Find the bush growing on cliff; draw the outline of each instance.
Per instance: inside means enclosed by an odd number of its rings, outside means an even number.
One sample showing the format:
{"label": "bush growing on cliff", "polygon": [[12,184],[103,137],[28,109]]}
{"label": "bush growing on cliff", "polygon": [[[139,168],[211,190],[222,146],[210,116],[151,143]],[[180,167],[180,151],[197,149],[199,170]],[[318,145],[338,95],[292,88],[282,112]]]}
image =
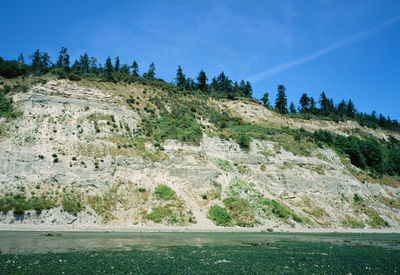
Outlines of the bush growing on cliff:
{"label": "bush growing on cliff", "polygon": [[167,139],[175,139],[182,142],[192,144],[198,145],[202,137],[202,132],[200,127],[196,120],[192,117],[188,116],[176,117],[170,115],[159,117],[159,119],[156,122],[156,129],[154,135],[157,141],[163,141]]}
{"label": "bush growing on cliff", "polygon": [[13,111],[12,102],[12,100],[7,98],[4,94],[3,88],[1,91],[0,89],[0,116],[11,116]]}
{"label": "bush growing on cliff", "polygon": [[7,196],[0,199],[0,209],[3,213],[7,213],[8,211],[13,210],[14,215],[22,215],[28,210],[35,210],[39,214],[46,209],[50,209],[56,206],[56,201],[52,198],[47,198],[43,196],[39,197],[26,197],[26,194],[20,193],[13,196]]}
{"label": "bush growing on cliff", "polygon": [[231,217],[230,215],[225,208],[221,207],[217,205],[214,205],[209,209],[208,214],[208,218],[209,218],[214,221],[216,225],[221,226],[229,226],[231,223]]}
{"label": "bush growing on cliff", "polygon": [[176,193],[171,188],[164,184],[161,184],[157,186],[154,193],[158,199],[165,200],[172,200],[176,198]]}

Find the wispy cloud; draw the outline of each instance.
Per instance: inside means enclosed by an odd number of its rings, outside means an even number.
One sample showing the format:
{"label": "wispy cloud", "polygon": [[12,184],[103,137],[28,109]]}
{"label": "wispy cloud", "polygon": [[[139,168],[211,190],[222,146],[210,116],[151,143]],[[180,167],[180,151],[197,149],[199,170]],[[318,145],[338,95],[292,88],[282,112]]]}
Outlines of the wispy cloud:
{"label": "wispy cloud", "polygon": [[315,52],[309,55],[296,59],[282,64],[268,69],[260,73],[251,76],[246,79],[252,82],[256,82],[269,77],[283,71],[288,69],[302,64],[317,58],[321,56],[359,41],[367,38],[375,34],[382,29],[394,23],[400,19],[400,15],[395,17],[394,17],[387,21],[371,28],[361,32],[351,37],[333,44],[325,48]]}

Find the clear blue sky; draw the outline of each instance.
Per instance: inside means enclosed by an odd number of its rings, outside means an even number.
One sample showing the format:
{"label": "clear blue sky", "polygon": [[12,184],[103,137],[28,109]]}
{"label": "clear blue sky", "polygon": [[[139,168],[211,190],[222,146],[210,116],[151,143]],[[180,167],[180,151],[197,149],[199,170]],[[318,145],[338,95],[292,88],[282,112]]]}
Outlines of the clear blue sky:
{"label": "clear blue sky", "polygon": [[113,1],[99,0],[77,1],[16,1],[1,1],[0,31],[1,35],[0,56],[7,59],[16,58],[21,51],[26,59],[35,50],[47,51],[55,63],[60,47],[66,45],[73,59],[86,52],[103,63],[107,56],[120,57],[122,63],[131,63],[135,58],[142,73],[147,70],[149,63],[154,62],[156,66],[156,76],[171,81],[175,76],[177,66],[181,65],[185,74],[195,79],[200,69],[204,69],[209,79],[223,71],[233,80],[250,79],[254,89],[254,96],[260,98],[264,92],[270,92],[270,100],[275,98],[277,85],[282,84],[287,87],[288,99],[297,105],[300,96],[304,91],[317,99],[323,90],[337,102],[351,97],[359,111],[371,113],[372,109],[396,119],[400,120],[400,1],[396,0],[336,0],[250,1],[183,1]]}

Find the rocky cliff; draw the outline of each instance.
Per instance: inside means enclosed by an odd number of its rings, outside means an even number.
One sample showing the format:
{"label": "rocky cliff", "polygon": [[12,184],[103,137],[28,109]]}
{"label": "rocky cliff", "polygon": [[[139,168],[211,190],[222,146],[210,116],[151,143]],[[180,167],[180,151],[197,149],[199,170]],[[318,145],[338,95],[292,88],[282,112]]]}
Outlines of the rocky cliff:
{"label": "rocky cliff", "polygon": [[[12,93],[15,108],[19,114],[16,118],[0,118],[0,223],[49,224],[73,224],[154,225],[189,226],[195,228],[213,228],[217,226],[266,227],[376,228],[400,226],[400,184],[397,178],[385,175],[377,177],[352,165],[348,159],[331,148],[292,134],[291,129],[304,133],[322,129],[341,135],[372,136],[386,141],[390,135],[400,139],[395,133],[365,128],[352,121],[336,123],[330,121],[297,119],[279,115],[258,103],[250,100],[227,100],[206,98],[194,99],[189,95],[182,95],[179,100],[159,89],[139,84],[117,84],[84,80],[77,82],[49,78],[33,85],[24,93],[18,92]],[[224,115],[234,118],[241,126],[261,125],[265,131],[256,136],[234,138],[238,130],[221,125]],[[170,113],[188,103],[195,120],[161,119],[162,113]],[[212,118],[213,112],[221,112],[218,118]],[[171,131],[183,130],[181,134],[166,132]],[[195,129],[190,134],[186,129]]]}

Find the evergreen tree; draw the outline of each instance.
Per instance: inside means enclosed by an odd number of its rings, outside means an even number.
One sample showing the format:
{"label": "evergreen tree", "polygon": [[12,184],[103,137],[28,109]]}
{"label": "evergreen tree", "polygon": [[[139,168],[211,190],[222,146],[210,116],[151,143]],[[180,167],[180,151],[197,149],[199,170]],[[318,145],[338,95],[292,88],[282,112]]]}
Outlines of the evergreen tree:
{"label": "evergreen tree", "polygon": [[154,79],[155,77],[155,69],[156,71],[154,63],[152,62],[149,67],[149,70],[145,73],[143,75],[144,78],[150,79]]}
{"label": "evergreen tree", "polygon": [[384,127],[386,123],[386,121],[385,117],[381,114],[379,114],[379,117],[378,124],[380,127]]}
{"label": "evergreen tree", "polygon": [[355,117],[356,111],[354,104],[351,100],[352,99],[349,99],[347,105],[346,112],[347,116],[353,118]]}
{"label": "evergreen tree", "polygon": [[116,72],[120,72],[120,60],[118,56],[116,58],[114,69]]}
{"label": "evergreen tree", "polygon": [[41,72],[41,66],[42,68],[41,61],[41,54],[39,50],[39,49],[33,53],[30,57],[30,58],[32,62],[31,67],[32,71],[36,74],[40,74]]}
{"label": "evergreen tree", "polygon": [[326,96],[324,92],[322,92],[320,96],[319,102],[320,104],[321,113],[325,115],[328,113],[329,109],[329,104],[330,106],[329,100]]}
{"label": "evergreen tree", "polygon": [[315,114],[316,112],[316,105],[315,101],[313,97],[310,97],[310,101],[309,105],[310,107],[309,109],[310,113]]}
{"label": "evergreen tree", "polygon": [[61,68],[67,70],[69,70],[70,66],[70,62],[69,57],[68,50],[66,47],[62,47],[59,53],[59,56],[56,65],[56,67]]}
{"label": "evergreen tree", "polygon": [[228,98],[233,100],[237,96],[243,96],[243,92],[239,87],[239,85],[236,80],[233,84],[232,90],[231,91],[229,95],[228,93]]}
{"label": "evergreen tree", "polygon": [[276,108],[278,112],[283,114],[287,113],[287,103],[286,88],[282,85],[278,85],[277,98],[276,96],[275,104],[275,108]]}
{"label": "evergreen tree", "polygon": [[337,112],[341,115],[342,115],[346,114],[347,106],[347,105],[344,99],[338,104],[337,108]]}
{"label": "evergreen tree", "polygon": [[216,93],[218,90],[218,83],[215,77],[213,77],[211,83],[211,91],[212,93]]}
{"label": "evergreen tree", "polygon": [[39,75],[47,72],[49,68],[51,63],[50,61],[50,57],[46,52],[42,53],[38,50],[33,53],[30,57],[30,58],[32,61],[32,63],[31,68],[34,74]]}
{"label": "evergreen tree", "polygon": [[183,73],[183,71],[180,65],[179,64],[177,71],[175,81],[177,87],[182,87],[182,89],[185,85],[186,81],[186,77]]}
{"label": "evergreen tree", "polygon": [[205,72],[202,70],[201,70],[198,75],[197,80],[197,88],[203,92],[206,92],[207,90],[207,81],[208,79]]}
{"label": "evergreen tree", "polygon": [[139,77],[139,68],[137,63],[134,59],[134,61],[132,65],[132,75],[137,77],[138,75]]}
{"label": "evergreen tree", "polygon": [[106,60],[105,65],[105,79],[106,81],[110,81],[110,82],[114,81],[114,79],[112,75],[113,69],[113,67],[112,62],[110,57],[109,56]]}
{"label": "evergreen tree", "polygon": [[310,107],[310,98],[308,97],[306,93],[305,94],[304,92],[300,98],[299,102],[301,107],[300,108],[300,112],[305,113],[309,111]]}
{"label": "evergreen tree", "polygon": [[246,81],[244,96],[245,94],[245,97],[247,97],[251,98],[252,96],[252,94],[253,90],[250,82],[248,81]]}
{"label": "evergreen tree", "polygon": [[377,119],[376,112],[374,109],[371,113],[371,120],[375,122]]}
{"label": "evergreen tree", "polygon": [[71,66],[72,71],[79,71],[81,70],[81,66],[79,61],[77,60],[75,60],[75,61],[72,66],[72,68]]}
{"label": "evergreen tree", "polygon": [[292,101],[289,108],[291,114],[292,113],[296,113],[296,109],[294,104]]}
{"label": "evergreen tree", "polygon": [[130,74],[130,68],[128,64],[123,64],[120,69],[119,72],[122,73],[126,74]]}
{"label": "evergreen tree", "polygon": [[217,80],[218,91],[224,92],[223,93],[223,94],[231,98],[235,96],[231,93],[233,92],[232,81],[223,73],[225,72],[221,72],[219,76],[217,77],[216,82]]}
{"label": "evergreen tree", "polygon": [[262,100],[264,106],[269,106],[270,102],[269,104],[269,94],[270,93],[266,92],[261,99],[261,102]]}
{"label": "evergreen tree", "polygon": [[194,80],[190,78],[186,78],[185,82],[184,87],[186,90],[195,90],[196,88],[196,86]]}
{"label": "evergreen tree", "polygon": [[89,61],[89,68],[90,72],[95,73],[97,72],[97,59],[95,57],[91,57]]}
{"label": "evergreen tree", "polygon": [[41,61],[43,69],[43,73],[49,72],[48,71],[49,69],[52,64],[51,61],[50,57],[47,52],[44,52],[43,54],[42,52]]}
{"label": "evergreen tree", "polygon": [[89,58],[87,53],[84,53],[83,57],[81,54],[79,61],[80,67],[79,71],[80,70],[81,72],[88,73],[89,71]]}

